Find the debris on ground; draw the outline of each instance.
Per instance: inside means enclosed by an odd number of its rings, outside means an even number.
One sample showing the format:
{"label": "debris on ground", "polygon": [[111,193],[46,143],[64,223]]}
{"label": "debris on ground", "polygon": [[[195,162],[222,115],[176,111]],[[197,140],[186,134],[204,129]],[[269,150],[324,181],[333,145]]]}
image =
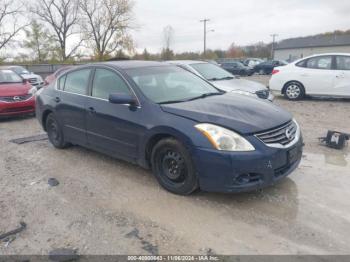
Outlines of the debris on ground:
{"label": "debris on ground", "polygon": [[77,253],[78,250],[74,249],[60,248],[59,249],[55,249],[49,252],[49,259],[53,261],[62,262],[75,261],[79,259],[79,255]]}
{"label": "debris on ground", "polygon": [[328,136],[319,138],[320,143],[321,143],[331,148],[337,149],[341,150],[342,149],[346,146],[347,142],[350,138],[350,134],[334,131],[328,131],[327,135]]}
{"label": "debris on ground", "polygon": [[15,139],[8,141],[19,145],[21,145],[26,143],[42,141],[49,139],[48,138],[47,134],[41,134],[39,135],[38,135],[27,137]]}
{"label": "debris on ground", "polygon": [[52,187],[58,186],[59,185],[59,181],[58,180],[54,178],[50,178],[48,181],[48,184]]}
{"label": "debris on ground", "polygon": [[[27,227],[26,223],[22,222],[20,222],[20,227],[16,229],[0,235],[0,240],[6,239],[10,236],[17,234],[23,231]],[[7,242],[9,241],[4,241]]]}
{"label": "debris on ground", "polygon": [[5,242],[5,247],[8,247],[10,243],[12,243],[16,238],[16,236],[12,236],[8,237],[4,239],[3,238],[3,242]]}

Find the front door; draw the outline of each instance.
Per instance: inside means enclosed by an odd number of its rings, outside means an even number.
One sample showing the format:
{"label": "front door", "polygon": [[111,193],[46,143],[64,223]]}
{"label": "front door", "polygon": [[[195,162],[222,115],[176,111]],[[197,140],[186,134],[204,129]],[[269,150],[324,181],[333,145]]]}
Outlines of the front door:
{"label": "front door", "polygon": [[140,107],[132,107],[125,105],[112,104],[108,100],[110,94],[121,93],[134,94],[120,75],[116,72],[112,70],[103,68],[96,68],[92,83],[91,94],[86,103],[87,117],[87,131],[88,143],[95,148],[116,157],[129,160],[137,158],[139,140],[143,130],[139,124],[142,119],[142,112]]}

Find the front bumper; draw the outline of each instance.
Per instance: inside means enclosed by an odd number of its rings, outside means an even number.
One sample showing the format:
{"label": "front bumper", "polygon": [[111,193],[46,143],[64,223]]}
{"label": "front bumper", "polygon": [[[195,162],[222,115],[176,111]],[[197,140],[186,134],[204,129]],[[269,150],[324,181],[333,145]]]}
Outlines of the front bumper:
{"label": "front bumper", "polygon": [[23,101],[7,103],[8,102],[0,102],[0,117],[6,117],[22,115],[30,114],[35,113],[35,96],[32,96],[30,99]]}
{"label": "front bumper", "polygon": [[[290,148],[286,149],[271,148],[266,146],[261,142],[257,141],[255,142],[260,143],[254,152],[223,152],[212,149],[200,148],[195,149],[194,157],[193,158],[198,172],[200,187],[203,191],[214,192],[236,193],[252,191],[273,185],[289,175],[299,166],[302,156],[303,142],[301,137],[297,144]],[[293,154],[293,158],[289,157],[291,151]]]}

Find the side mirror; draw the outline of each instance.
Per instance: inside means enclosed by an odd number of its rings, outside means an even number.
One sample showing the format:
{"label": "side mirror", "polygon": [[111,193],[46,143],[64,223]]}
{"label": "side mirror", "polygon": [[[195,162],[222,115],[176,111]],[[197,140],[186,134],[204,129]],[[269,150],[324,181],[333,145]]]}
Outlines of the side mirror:
{"label": "side mirror", "polygon": [[123,104],[132,106],[136,106],[137,104],[137,102],[134,96],[127,94],[119,93],[109,94],[109,102],[115,104]]}
{"label": "side mirror", "polygon": [[27,84],[29,81],[28,80],[23,78],[22,81],[23,84]]}

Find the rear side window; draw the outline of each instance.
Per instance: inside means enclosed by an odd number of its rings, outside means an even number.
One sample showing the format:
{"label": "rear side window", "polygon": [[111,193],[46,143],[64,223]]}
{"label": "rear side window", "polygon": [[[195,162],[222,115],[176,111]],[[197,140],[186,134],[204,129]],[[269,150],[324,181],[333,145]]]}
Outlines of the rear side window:
{"label": "rear side window", "polygon": [[59,78],[57,86],[58,91],[59,90],[63,90],[64,88],[65,81],[66,79],[66,75],[62,76],[61,78]]}
{"label": "rear side window", "polygon": [[307,60],[303,60],[301,61],[296,64],[296,66],[301,67],[306,67],[306,64]]}
{"label": "rear side window", "polygon": [[108,99],[110,94],[119,93],[127,94],[131,94],[130,90],[122,78],[114,72],[111,71],[106,69],[96,69],[95,75],[93,83],[92,94],[93,97],[104,99]]}
{"label": "rear side window", "polygon": [[337,56],[336,59],[336,68],[339,70],[350,70],[350,56]]}
{"label": "rear side window", "polygon": [[64,87],[64,91],[77,94],[86,95],[87,93],[87,88],[88,86],[91,69],[82,69],[84,70],[80,70],[69,73],[66,75],[66,79]]}
{"label": "rear side window", "polygon": [[316,69],[330,70],[332,67],[332,56],[321,56],[319,57],[314,57],[307,60],[306,65],[307,68]]}

